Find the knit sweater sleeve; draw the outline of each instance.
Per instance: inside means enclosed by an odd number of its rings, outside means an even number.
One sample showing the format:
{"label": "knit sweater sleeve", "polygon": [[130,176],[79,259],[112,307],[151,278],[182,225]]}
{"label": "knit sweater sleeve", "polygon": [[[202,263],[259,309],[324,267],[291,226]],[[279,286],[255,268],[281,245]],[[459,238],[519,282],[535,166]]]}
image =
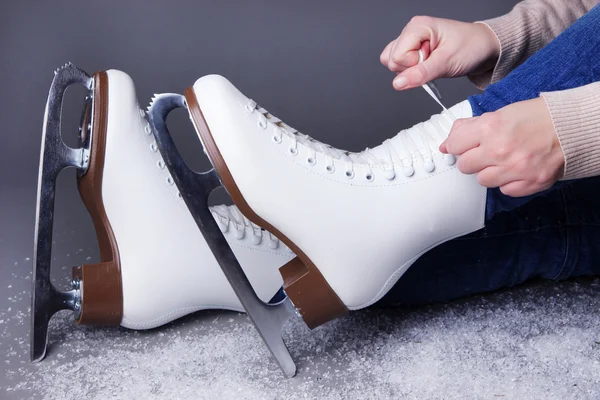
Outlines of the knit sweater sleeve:
{"label": "knit sweater sleeve", "polygon": [[600,175],[600,82],[596,82],[576,88],[560,91],[540,93],[547,105],[562,149],[565,157],[564,174],[562,180],[575,179]]}
{"label": "knit sweater sleeve", "polygon": [[492,19],[478,22],[489,27],[499,40],[501,49],[499,58],[494,68],[476,75],[470,75],[469,79],[480,89],[503,78],[511,71],[552,40],[579,18],[600,2],[599,0],[525,0],[518,3],[508,14]]}

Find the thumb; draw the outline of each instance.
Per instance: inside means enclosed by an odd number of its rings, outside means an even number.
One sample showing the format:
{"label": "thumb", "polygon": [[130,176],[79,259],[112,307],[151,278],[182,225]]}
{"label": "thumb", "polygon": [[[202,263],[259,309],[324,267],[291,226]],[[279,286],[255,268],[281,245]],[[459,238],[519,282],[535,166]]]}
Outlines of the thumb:
{"label": "thumb", "polygon": [[441,77],[445,74],[446,64],[444,58],[434,51],[430,55],[425,61],[407,69],[398,75],[393,81],[393,85],[396,90],[403,90],[421,86],[428,82],[432,81]]}

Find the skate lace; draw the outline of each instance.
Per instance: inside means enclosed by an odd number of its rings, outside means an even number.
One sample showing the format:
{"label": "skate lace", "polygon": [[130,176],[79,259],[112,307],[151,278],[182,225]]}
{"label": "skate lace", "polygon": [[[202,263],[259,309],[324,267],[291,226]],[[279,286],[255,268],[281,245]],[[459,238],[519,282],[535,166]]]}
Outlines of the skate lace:
{"label": "skate lace", "polygon": [[231,206],[220,205],[210,207],[210,210],[223,233],[227,233],[232,226],[235,230],[235,238],[239,240],[244,239],[248,228],[252,233],[252,240],[253,244],[257,245],[261,243],[265,235],[269,239],[269,248],[274,249],[279,247],[280,243],[279,239],[246,218],[239,210],[236,206]]}
{"label": "skate lace", "polygon": [[[434,155],[441,155],[438,148],[446,138],[456,118],[452,114],[442,103],[437,94],[431,88],[429,83],[422,87],[444,109],[441,113],[432,116],[429,120],[419,123],[408,129],[400,131],[395,137],[385,140],[380,146],[357,153],[334,148],[297,131],[261,107],[253,100],[249,99],[245,107],[247,112],[258,114],[258,126],[264,130],[270,124],[276,127],[276,131],[272,138],[275,143],[281,144],[285,135],[291,142],[289,152],[293,155],[298,155],[298,142],[307,148],[309,153],[307,159],[308,165],[316,165],[317,152],[325,157],[325,170],[332,174],[335,168],[334,160],[344,161],[345,175],[350,179],[355,178],[355,167],[361,167],[365,173],[365,177],[369,182],[374,179],[373,168],[381,169],[384,177],[391,181],[396,175],[396,167],[399,166],[406,177],[412,176],[415,172],[414,165],[416,161],[420,161],[425,171],[430,172],[435,170]],[[457,161],[453,155],[444,155],[445,164],[452,165]]]}
{"label": "skate lace", "polygon": [[[259,117],[258,124],[264,130],[268,124],[274,125],[277,129],[272,139],[276,143],[282,143],[284,135],[291,141],[289,152],[293,155],[298,155],[298,142],[306,147],[309,153],[307,160],[308,164],[315,166],[318,152],[325,157],[325,170],[330,173],[334,172],[334,159],[344,161],[345,175],[349,178],[354,178],[355,170],[357,166],[364,168],[366,180],[373,180],[373,168],[380,168],[388,180],[394,179],[396,172],[396,166],[401,166],[403,174],[408,177],[414,174],[414,162],[420,160],[426,172],[432,172],[435,168],[433,156],[439,153],[439,147],[445,139],[455,120],[454,116],[446,109],[439,114],[434,115],[427,121],[419,123],[408,129],[400,131],[395,137],[385,140],[380,146],[357,153],[334,148],[298,131],[286,124],[250,99],[246,106],[248,112],[257,112]],[[448,166],[454,164],[455,158],[450,155],[443,155]]]}
{"label": "skate lace", "polygon": [[[220,229],[223,233],[227,233],[232,225],[236,231],[235,238],[239,240],[244,240],[246,233],[246,228],[252,229],[252,240],[253,244],[258,245],[262,242],[263,236],[268,235],[269,241],[269,247],[272,249],[277,249],[280,243],[278,238],[254,224],[241,214],[238,208],[234,206],[219,205],[210,207],[211,212]],[[158,151],[158,147],[156,142],[153,137],[149,146],[150,151],[157,154],[157,158],[156,165],[158,169],[165,170],[166,166],[162,157]],[[148,136],[152,136],[152,130],[150,125],[146,118],[146,113],[140,109],[140,116],[144,125],[144,133]],[[167,171],[166,183],[170,186],[174,186],[174,180]],[[183,199],[181,194],[178,190],[177,194],[179,199]]]}

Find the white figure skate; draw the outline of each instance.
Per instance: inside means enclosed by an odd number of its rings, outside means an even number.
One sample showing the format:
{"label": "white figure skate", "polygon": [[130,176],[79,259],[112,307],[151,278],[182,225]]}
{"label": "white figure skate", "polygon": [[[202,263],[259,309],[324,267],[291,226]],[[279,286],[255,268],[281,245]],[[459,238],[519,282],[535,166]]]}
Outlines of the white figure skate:
{"label": "white figure skate", "polygon": [[[476,230],[484,225],[486,190],[478,184],[475,177],[461,174],[455,166],[455,158],[439,152],[438,147],[447,136],[455,119],[473,116],[467,100],[447,110],[442,104],[436,86],[432,83],[425,85],[425,90],[445,109],[442,113],[397,135],[376,148],[357,154],[335,149],[298,132],[247,98],[222,76],[212,75],[199,79],[183,96],[171,94],[159,95],[149,109],[149,117],[160,149],[167,165],[191,212],[243,305],[286,375],[295,368],[280,335],[283,323],[296,312],[311,329],[352,310],[369,306],[381,298],[422,254],[441,243]],[[253,222],[272,232],[291,248],[297,256],[280,269],[288,299],[278,307],[267,307],[257,299],[239,264],[207,214],[206,198],[210,192],[222,184],[241,211]],[[165,125],[166,115],[176,107],[188,107],[191,120],[214,167],[211,171],[199,174],[188,169],[176,149]],[[313,232],[318,225],[319,235]]]}
{"label": "white figure skate", "polygon": [[[191,216],[162,160],[144,112],[139,109],[132,80],[125,73],[113,70],[97,73],[92,77],[73,65],[69,64],[55,72],[45,112],[39,176],[32,302],[31,361],[40,361],[45,356],[48,322],[52,315],[62,309],[72,309],[79,324],[121,325],[133,329],[147,329],[161,325],[187,314],[203,309],[244,310]],[[67,166],[79,169],[78,185],[81,196],[93,220],[100,249],[100,263],[73,267],[73,289],[67,292],[58,291],[50,282],[50,269],[55,183],[58,173]],[[235,207],[211,207],[208,214],[244,266],[244,271],[261,302],[270,302],[280,289],[283,282],[277,269],[294,257],[293,253],[276,238],[244,218]],[[70,84],[82,84],[89,90],[80,130],[80,149],[69,148],[63,143],[60,133],[61,104],[65,90]]]}
{"label": "white figure skate", "polygon": [[[315,327],[350,310],[362,309],[379,300],[423,253],[444,242],[479,229],[484,225],[486,189],[478,184],[475,176],[462,175],[455,166],[454,158],[440,153],[438,147],[447,136],[455,118],[472,117],[469,102],[465,101],[399,134],[375,148],[359,153],[351,153],[330,147],[297,132],[247,98],[222,76],[213,75],[200,78],[185,95],[192,120],[202,142],[225,187],[243,214],[284,241],[299,256],[281,269],[285,291],[309,327]],[[319,226],[319,235],[314,234],[314,226]]]}

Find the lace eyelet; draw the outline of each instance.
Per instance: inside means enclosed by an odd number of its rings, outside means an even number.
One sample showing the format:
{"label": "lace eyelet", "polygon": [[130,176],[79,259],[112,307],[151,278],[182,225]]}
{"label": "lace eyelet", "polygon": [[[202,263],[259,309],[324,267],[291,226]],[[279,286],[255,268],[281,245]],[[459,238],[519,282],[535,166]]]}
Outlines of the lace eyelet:
{"label": "lace eyelet", "polygon": [[157,152],[158,150],[157,144],[154,141],[150,146],[151,151],[153,152]]}
{"label": "lace eyelet", "polygon": [[267,122],[262,120],[263,119],[261,119],[257,121],[257,124],[259,128],[263,129],[263,130],[267,128]]}
{"label": "lace eyelet", "polygon": [[316,163],[316,159],[312,157],[310,157],[307,159],[307,163],[312,166],[314,166]]}
{"label": "lace eyelet", "polygon": [[274,143],[279,144],[282,142],[282,138],[279,136],[276,135],[272,136],[272,139]]}
{"label": "lace eyelet", "polygon": [[332,163],[331,165],[327,165],[326,168],[325,168],[328,173],[333,173],[335,171],[335,167]]}
{"label": "lace eyelet", "polygon": [[152,133],[152,132],[151,128],[149,124],[146,124],[144,128],[144,130],[147,135],[151,135]]}
{"label": "lace eyelet", "polygon": [[290,154],[295,155],[299,154],[298,153],[298,149],[296,148],[290,148],[289,150]]}
{"label": "lace eyelet", "polygon": [[237,240],[241,240],[245,238],[245,228],[239,229],[236,228],[236,233],[235,237]]}
{"label": "lace eyelet", "polygon": [[165,164],[163,160],[158,160],[157,163],[158,168],[162,170],[163,169],[165,168]]}
{"label": "lace eyelet", "polygon": [[369,173],[365,175],[366,180],[370,182],[372,182],[374,179],[374,175],[371,173]]}
{"label": "lace eyelet", "polygon": [[139,109],[140,116],[143,118],[145,117],[146,113],[143,111],[145,110]]}
{"label": "lace eyelet", "polygon": [[182,199],[182,196],[180,192],[177,193],[177,194],[180,199]]}
{"label": "lace eyelet", "polygon": [[454,155],[450,154],[445,154],[444,157],[445,162],[446,160],[446,164],[450,166],[455,164],[456,162],[456,158]]}
{"label": "lace eyelet", "polygon": [[415,172],[414,167],[410,166],[404,166],[403,168],[403,172],[406,177],[411,177],[413,176]]}
{"label": "lace eyelet", "polygon": [[426,172],[430,173],[434,171],[435,169],[435,164],[430,160],[426,160],[423,164],[423,166]]}
{"label": "lace eyelet", "polygon": [[246,103],[245,110],[250,113],[254,112],[254,108],[253,108],[249,106],[251,105],[247,104]]}
{"label": "lace eyelet", "polygon": [[170,176],[169,175],[166,179],[166,181],[169,185],[173,185],[174,183],[173,178]]}
{"label": "lace eyelet", "polygon": [[394,171],[393,167],[388,169],[387,168],[383,170],[383,175],[387,180],[391,180],[395,179],[396,175],[395,171]]}
{"label": "lace eyelet", "polygon": [[354,171],[346,171],[345,174],[348,179],[353,179],[355,175]]}

